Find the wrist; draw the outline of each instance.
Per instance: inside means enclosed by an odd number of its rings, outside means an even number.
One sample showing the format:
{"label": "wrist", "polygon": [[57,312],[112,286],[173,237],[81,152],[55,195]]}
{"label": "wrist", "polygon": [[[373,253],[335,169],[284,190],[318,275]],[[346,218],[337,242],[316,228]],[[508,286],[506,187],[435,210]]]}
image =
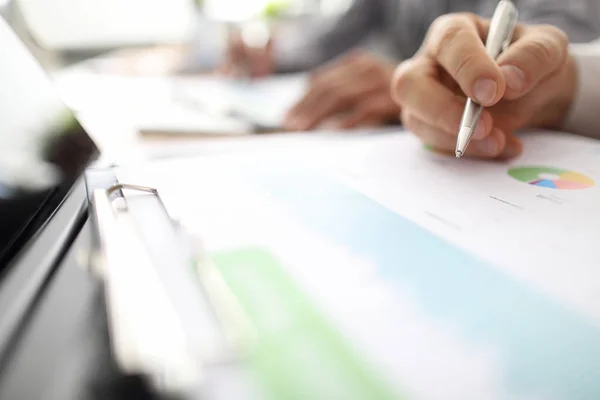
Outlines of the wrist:
{"label": "wrist", "polygon": [[541,123],[544,128],[558,130],[563,127],[569,115],[577,94],[579,84],[579,80],[577,64],[575,58],[569,54],[564,66],[558,75],[547,83],[550,90],[554,91],[553,95],[550,95],[539,110]]}

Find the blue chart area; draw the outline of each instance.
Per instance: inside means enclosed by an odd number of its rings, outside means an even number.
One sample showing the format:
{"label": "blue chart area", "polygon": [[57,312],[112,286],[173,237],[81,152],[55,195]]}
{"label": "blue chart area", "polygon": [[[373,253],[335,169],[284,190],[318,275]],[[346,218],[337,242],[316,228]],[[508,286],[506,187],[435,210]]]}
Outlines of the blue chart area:
{"label": "blue chart area", "polygon": [[556,186],[553,181],[549,180],[540,180],[538,181],[531,184],[533,184],[537,186],[551,188],[556,188]]}
{"label": "blue chart area", "polygon": [[597,378],[600,373],[600,331],[583,318],[565,309],[562,305],[503,274],[499,271],[350,188],[323,175],[291,165],[284,167],[265,162],[244,165],[245,179],[251,187],[263,193],[294,215],[310,228],[326,236],[333,242],[351,249],[353,253],[366,256],[377,264],[382,279],[410,288],[417,298],[423,310],[433,316],[450,320],[459,326],[465,338],[501,350],[501,355],[512,392],[537,398],[546,398],[576,400],[600,399],[600,385]]}

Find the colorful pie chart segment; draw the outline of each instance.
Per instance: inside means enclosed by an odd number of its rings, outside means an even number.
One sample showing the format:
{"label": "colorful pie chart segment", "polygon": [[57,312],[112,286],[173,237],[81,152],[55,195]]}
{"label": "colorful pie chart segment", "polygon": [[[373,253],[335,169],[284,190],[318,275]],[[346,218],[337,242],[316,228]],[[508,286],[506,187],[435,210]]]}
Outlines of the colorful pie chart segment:
{"label": "colorful pie chart segment", "polygon": [[516,180],[536,186],[540,187],[563,190],[575,190],[586,189],[594,186],[595,182],[589,177],[579,173],[550,167],[516,167],[508,170],[508,174]]}

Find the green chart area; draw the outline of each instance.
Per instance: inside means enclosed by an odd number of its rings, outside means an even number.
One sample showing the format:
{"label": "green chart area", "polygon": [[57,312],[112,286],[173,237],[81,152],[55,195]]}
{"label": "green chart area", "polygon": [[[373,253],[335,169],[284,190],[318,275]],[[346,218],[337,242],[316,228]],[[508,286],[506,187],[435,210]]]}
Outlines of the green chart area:
{"label": "green chart area", "polygon": [[238,250],[215,254],[212,260],[258,330],[259,341],[249,360],[249,364],[265,392],[265,399],[272,400],[365,400],[395,400],[404,398],[395,393],[367,364],[317,308],[270,253],[260,248],[243,248]]}

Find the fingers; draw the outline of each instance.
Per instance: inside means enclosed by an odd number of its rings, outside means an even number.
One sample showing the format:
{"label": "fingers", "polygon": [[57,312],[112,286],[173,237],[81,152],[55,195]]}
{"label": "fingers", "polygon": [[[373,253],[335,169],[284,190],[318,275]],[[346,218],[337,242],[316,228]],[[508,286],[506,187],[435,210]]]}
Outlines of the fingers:
{"label": "fingers", "polygon": [[514,43],[495,61],[487,55],[482,39],[487,33],[487,23],[470,14],[456,14],[440,17],[433,23],[422,51],[438,63],[455,80],[466,95],[485,106],[495,105],[502,97],[510,100],[525,96],[539,83],[558,71],[564,65],[568,52],[568,38],[560,29],[550,26],[536,26],[526,27],[519,25],[515,32]]}
{"label": "fingers", "polygon": [[388,93],[392,68],[391,66],[388,73],[379,61],[367,55],[363,56],[352,55],[342,59],[333,65],[315,75],[311,81],[309,89],[302,99],[288,112],[284,125],[287,129],[298,130],[307,130],[315,127],[326,119],[340,112],[350,110],[357,104],[379,93]]}
{"label": "fingers", "polygon": [[515,42],[499,57],[498,62],[505,77],[507,86],[506,99],[513,100],[527,94],[542,81],[560,71],[566,60],[568,53],[568,37],[560,29],[550,26],[533,26],[515,31]]}
{"label": "fingers", "polygon": [[454,14],[438,18],[432,26],[422,47],[414,58],[400,65],[396,72],[392,87],[392,96],[401,108],[403,124],[425,143],[442,151],[454,152],[458,128],[464,107],[464,94],[486,107],[482,114],[476,134],[467,151],[467,155],[489,158],[507,158],[520,154],[522,147],[520,140],[512,135],[514,131],[531,124],[541,107],[547,112],[546,104],[559,93],[573,74],[568,73],[568,41],[566,35],[556,28],[548,26],[517,26],[511,46],[495,61],[488,55],[482,40],[487,34],[489,23],[471,14]]}
{"label": "fingers", "polygon": [[[456,139],[465,105],[466,98],[460,97],[455,94],[447,87],[441,84],[435,71],[435,67],[429,59],[422,58],[409,61],[400,65],[396,71],[392,86],[392,96],[402,109],[408,111],[412,115],[430,126],[435,127],[437,131]],[[474,138],[478,140],[484,138],[490,134],[492,127],[491,117],[488,112],[484,111],[476,130]]]}
{"label": "fingers", "polygon": [[350,105],[352,98],[362,91],[368,90],[369,83],[363,79],[359,80],[354,75],[354,70],[345,66],[336,65],[333,69],[325,71],[314,78],[307,91],[297,104],[290,110],[286,119],[286,127],[297,130],[304,130],[311,129],[324,119],[335,113],[340,111]]}
{"label": "fingers", "polygon": [[455,80],[466,95],[484,106],[490,106],[496,103],[503,97],[506,85],[504,77],[497,63],[487,53],[482,39],[487,28],[480,19],[475,16],[467,14],[456,14],[439,17],[432,25],[428,34],[423,51],[438,64]]}
{"label": "fingers", "polygon": [[[492,159],[503,159],[515,157],[522,152],[522,143],[518,138],[507,135],[495,127],[486,138],[478,141],[472,141],[466,151],[465,156],[477,158]],[[403,113],[402,119],[405,126],[412,132],[419,137],[423,143],[438,151],[453,155],[456,147],[456,139],[439,131],[439,129],[428,124],[413,115],[409,113]]]}
{"label": "fingers", "polygon": [[400,109],[393,101],[387,92],[371,97],[361,103],[344,118],[342,118],[340,125],[340,129],[349,129],[367,125],[372,126],[382,125],[386,123],[399,122]]}

